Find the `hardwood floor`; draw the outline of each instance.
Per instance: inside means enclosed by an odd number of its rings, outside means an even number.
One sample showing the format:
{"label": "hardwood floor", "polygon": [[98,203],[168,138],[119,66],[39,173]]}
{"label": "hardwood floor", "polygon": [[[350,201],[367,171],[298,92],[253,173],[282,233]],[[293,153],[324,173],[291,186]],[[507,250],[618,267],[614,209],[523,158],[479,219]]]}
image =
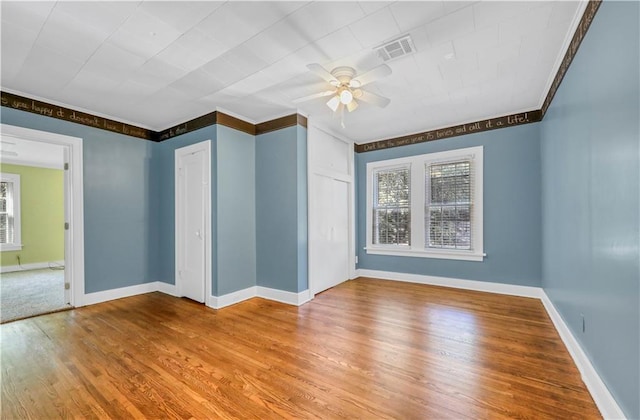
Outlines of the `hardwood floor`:
{"label": "hardwood floor", "polygon": [[1,325],[2,418],[333,418],[522,418],[537,419],[602,418],[539,300],[413,284],[361,278],[326,291],[306,305],[295,307],[257,298],[217,311],[184,299],[153,293]]}

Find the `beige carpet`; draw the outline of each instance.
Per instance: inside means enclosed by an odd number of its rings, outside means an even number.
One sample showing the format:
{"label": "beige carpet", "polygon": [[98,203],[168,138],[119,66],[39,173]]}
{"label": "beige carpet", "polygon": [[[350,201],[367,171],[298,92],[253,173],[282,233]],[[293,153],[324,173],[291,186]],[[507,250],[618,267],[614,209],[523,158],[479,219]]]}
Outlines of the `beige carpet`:
{"label": "beige carpet", "polygon": [[64,270],[42,269],[0,274],[0,323],[69,308],[65,303],[64,294]]}

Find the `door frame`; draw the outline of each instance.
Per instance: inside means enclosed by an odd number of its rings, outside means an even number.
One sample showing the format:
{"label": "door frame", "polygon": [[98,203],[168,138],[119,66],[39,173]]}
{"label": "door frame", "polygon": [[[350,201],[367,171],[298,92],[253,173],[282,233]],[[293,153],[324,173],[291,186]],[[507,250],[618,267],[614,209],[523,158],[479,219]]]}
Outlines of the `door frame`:
{"label": "door frame", "polygon": [[63,146],[68,150],[68,176],[65,176],[64,186],[65,194],[64,200],[65,208],[65,215],[69,224],[69,229],[65,231],[65,279],[70,285],[70,305],[74,307],[84,306],[85,286],[84,255],[84,212],[83,189],[83,139],[76,137],[4,124],[0,124],[0,131],[3,136]]}
{"label": "door frame", "polygon": [[[355,248],[356,244],[355,227],[355,178],[354,171],[355,167],[353,142],[335,133],[330,130],[319,126],[313,123],[311,118],[308,119],[307,142],[307,172],[308,202],[308,225],[310,226],[315,223],[318,216],[315,206],[316,202],[314,191],[315,185],[315,176],[324,176],[339,181],[348,183],[348,205],[349,209],[348,220],[349,253],[348,258],[348,280],[355,278]],[[348,174],[342,173],[317,166],[314,158],[319,155],[314,149],[315,146],[312,139],[316,130],[348,145],[347,150]],[[308,229],[308,288],[310,301],[315,297],[314,288],[316,274],[311,270],[314,250],[313,244],[315,240],[312,229]]]}
{"label": "door frame", "polygon": [[211,197],[211,158],[212,140],[206,140],[201,142],[180,148],[176,149],[174,153],[174,180],[175,234],[175,278],[176,292],[178,296],[182,296],[182,282],[180,274],[181,261],[179,251],[182,246],[181,233],[185,230],[178,198],[180,185],[179,178],[179,162],[181,157],[201,151],[205,152],[204,164],[205,166],[205,181],[208,188],[204,188],[204,195],[203,199],[205,210],[205,226],[203,226],[203,231],[205,235],[205,277],[204,281],[205,297],[205,306],[211,306],[212,296],[212,233],[211,228],[212,224]]}

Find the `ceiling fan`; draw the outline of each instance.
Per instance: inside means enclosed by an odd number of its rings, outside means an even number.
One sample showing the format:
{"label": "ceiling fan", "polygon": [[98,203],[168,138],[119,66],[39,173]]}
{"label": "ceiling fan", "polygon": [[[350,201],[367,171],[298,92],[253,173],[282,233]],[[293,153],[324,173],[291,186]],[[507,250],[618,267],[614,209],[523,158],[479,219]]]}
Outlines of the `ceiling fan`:
{"label": "ceiling fan", "polygon": [[339,112],[342,120],[341,124],[344,129],[344,111],[345,107],[350,113],[358,107],[358,101],[363,101],[381,107],[385,107],[390,103],[390,99],[361,89],[364,86],[386,76],[390,75],[392,72],[391,68],[385,64],[380,65],[358,76],[352,67],[344,66],[336,67],[330,72],[319,64],[315,63],[306,67],[333,86],[333,89],[302,97],[294,100],[294,103],[302,102],[323,97],[332,96],[326,104],[334,113]]}

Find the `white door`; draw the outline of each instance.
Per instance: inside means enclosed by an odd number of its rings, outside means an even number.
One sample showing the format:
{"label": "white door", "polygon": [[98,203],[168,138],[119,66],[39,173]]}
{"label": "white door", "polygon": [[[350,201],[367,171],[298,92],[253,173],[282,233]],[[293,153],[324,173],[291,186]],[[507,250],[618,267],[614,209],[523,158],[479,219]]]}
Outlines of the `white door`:
{"label": "white door", "polygon": [[176,150],[176,171],[177,175],[176,190],[176,228],[177,286],[179,295],[200,302],[205,302],[207,273],[207,257],[209,230],[208,216],[209,182],[209,151],[200,144]]}
{"label": "white door", "polygon": [[313,231],[310,237],[315,239],[312,248],[311,269],[314,274],[313,293],[316,294],[341,283],[349,279],[349,257],[350,253],[349,236],[349,183],[323,175],[315,174],[313,182],[315,194],[313,198],[313,204],[315,215],[315,223],[309,226]]}

